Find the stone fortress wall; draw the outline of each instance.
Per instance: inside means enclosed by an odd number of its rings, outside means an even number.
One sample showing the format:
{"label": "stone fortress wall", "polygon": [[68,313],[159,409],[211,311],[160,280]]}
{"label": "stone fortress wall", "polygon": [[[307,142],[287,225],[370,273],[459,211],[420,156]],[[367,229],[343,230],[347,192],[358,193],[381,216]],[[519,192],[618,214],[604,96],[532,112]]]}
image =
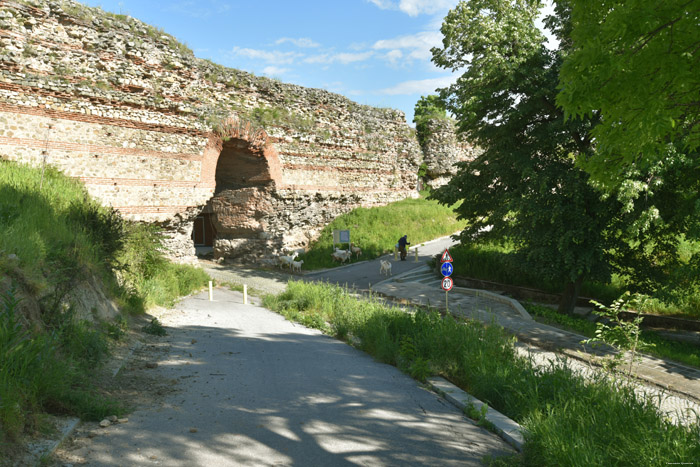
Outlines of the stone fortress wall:
{"label": "stone fortress wall", "polygon": [[458,168],[455,164],[459,162],[463,162],[472,160],[479,155],[482,151],[465,140],[457,133],[455,120],[451,118],[443,118],[439,119],[431,119],[426,122],[427,134],[422,146],[426,171],[427,184],[432,188],[437,188],[446,184],[456,173]]}
{"label": "stone fortress wall", "polygon": [[360,105],[344,97],[322,90],[305,88],[231,69],[198,58],[171,36],[131,17],[109,13],[68,0],[0,0],[0,158],[38,165],[49,164],[84,182],[90,193],[131,219],[159,223],[167,228],[171,252],[182,259],[193,257],[192,228],[194,218],[203,210],[210,213],[216,230],[215,256],[254,258],[306,246],[331,219],[356,207],[379,205],[417,195],[417,169],[423,158],[413,130],[407,126],[403,112]]}

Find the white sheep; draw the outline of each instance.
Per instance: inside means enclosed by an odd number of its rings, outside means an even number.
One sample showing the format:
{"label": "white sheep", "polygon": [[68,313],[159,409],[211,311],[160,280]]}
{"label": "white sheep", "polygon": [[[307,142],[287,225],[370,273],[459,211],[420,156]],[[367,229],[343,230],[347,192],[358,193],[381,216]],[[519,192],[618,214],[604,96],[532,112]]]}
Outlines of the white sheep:
{"label": "white sheep", "polygon": [[331,254],[333,258],[333,259],[342,263],[343,263],[350,260],[352,254],[350,251],[337,249]]}
{"label": "white sheep", "polygon": [[354,246],[351,242],[350,248],[352,253],[355,254],[358,259],[361,256],[362,252],[362,251],[360,247]]}
{"label": "white sheep", "polygon": [[391,275],[392,275],[392,265],[390,261],[382,260],[380,260],[380,274]]}
{"label": "white sheep", "polygon": [[291,267],[292,271],[296,271],[300,273],[301,273],[301,268],[304,262],[304,260],[299,260],[301,261],[294,261],[291,263]]}
{"label": "white sheep", "polygon": [[279,256],[278,259],[278,264],[281,269],[284,266],[288,266],[291,270],[291,265],[295,258],[296,258],[298,254],[299,253],[295,252],[291,255],[287,256]]}

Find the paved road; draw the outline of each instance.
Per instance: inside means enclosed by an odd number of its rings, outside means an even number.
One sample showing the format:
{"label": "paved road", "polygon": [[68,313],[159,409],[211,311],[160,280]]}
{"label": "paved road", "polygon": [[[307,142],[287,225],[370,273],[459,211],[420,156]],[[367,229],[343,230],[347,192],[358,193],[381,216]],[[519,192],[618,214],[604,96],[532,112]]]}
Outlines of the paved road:
{"label": "paved road", "polygon": [[209,302],[205,293],[188,298],[161,319],[169,330],[170,351],[162,355],[155,372],[164,378],[177,381],[178,392],[165,397],[160,406],[138,410],[130,415],[128,423],[110,426],[91,441],[90,450],[83,458],[91,465],[243,466],[278,465],[322,466],[369,465],[479,465],[483,456],[508,454],[514,451],[498,437],[476,426],[453,407],[393,367],[375,361],[367,355],[343,343],[288,321],[276,314],[254,305],[243,305],[241,293],[216,288],[213,302]]}
{"label": "paved road", "polygon": [[[353,287],[360,290],[367,290],[370,286],[387,279],[386,275],[379,274],[379,261],[375,260],[361,263],[355,263],[351,265],[317,272],[312,272],[304,275],[302,279],[328,282]],[[403,261],[393,259],[393,254],[382,257],[391,261],[392,265],[392,275],[398,275],[423,266],[427,261],[437,254],[441,253],[455,243],[450,237],[445,237],[423,244],[411,244],[407,259]],[[415,262],[414,248],[418,247],[418,262]]]}

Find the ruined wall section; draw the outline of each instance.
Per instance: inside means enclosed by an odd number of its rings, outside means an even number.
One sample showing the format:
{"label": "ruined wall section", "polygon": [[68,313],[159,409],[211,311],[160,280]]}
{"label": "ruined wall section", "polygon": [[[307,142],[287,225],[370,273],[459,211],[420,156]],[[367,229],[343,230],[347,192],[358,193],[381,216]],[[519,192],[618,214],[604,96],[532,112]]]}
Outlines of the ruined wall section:
{"label": "ruined wall section", "polygon": [[427,131],[422,147],[426,169],[426,175],[427,183],[434,189],[446,184],[456,173],[458,169],[456,163],[472,160],[481,153],[480,149],[467,142],[462,136],[457,134],[455,120],[450,118],[431,119],[426,122]]}
{"label": "ruined wall section", "polygon": [[340,95],[321,90],[301,87],[227,68],[197,58],[170,35],[127,16],[108,13],[67,0],[17,1],[0,0],[0,157],[35,164],[51,164],[85,183],[89,192],[133,219],[163,223],[173,231],[173,247],[183,254],[191,253],[191,219],[216,192],[214,150],[226,136],[218,129],[229,116],[263,130],[265,144],[274,149],[280,175],[267,188],[266,211],[260,211],[265,229],[258,232],[257,245],[269,251],[302,246],[330,219],[355,207],[383,204],[415,195],[417,169],[422,154],[402,112],[359,105]]}

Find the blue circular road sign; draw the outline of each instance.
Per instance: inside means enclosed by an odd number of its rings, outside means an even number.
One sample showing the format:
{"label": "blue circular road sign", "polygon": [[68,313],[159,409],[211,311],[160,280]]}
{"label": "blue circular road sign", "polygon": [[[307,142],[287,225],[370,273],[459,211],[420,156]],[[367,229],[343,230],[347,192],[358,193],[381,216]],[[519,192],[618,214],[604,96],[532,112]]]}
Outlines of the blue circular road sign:
{"label": "blue circular road sign", "polygon": [[446,277],[451,276],[453,272],[453,268],[452,263],[446,262],[441,265],[441,271],[442,275]]}

